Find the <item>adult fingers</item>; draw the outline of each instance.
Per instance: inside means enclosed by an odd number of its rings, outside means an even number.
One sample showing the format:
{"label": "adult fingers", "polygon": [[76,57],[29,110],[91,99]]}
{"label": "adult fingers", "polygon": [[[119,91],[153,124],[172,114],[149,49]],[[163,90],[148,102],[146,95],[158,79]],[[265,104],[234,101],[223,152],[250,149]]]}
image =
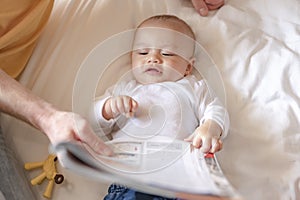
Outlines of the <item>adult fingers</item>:
{"label": "adult fingers", "polygon": [[198,13],[202,16],[207,16],[208,14],[208,8],[204,0],[191,0],[194,7]]}
{"label": "adult fingers", "polygon": [[207,4],[208,10],[216,10],[223,6],[223,4],[221,5],[213,5]]}
{"label": "adult fingers", "polygon": [[224,0],[205,0],[205,2],[209,10],[214,10],[219,8],[224,5]]}
{"label": "adult fingers", "polygon": [[105,155],[112,155],[113,153],[111,149],[96,135],[91,127],[86,120],[77,115],[76,117],[75,115],[76,128],[77,134],[76,134],[80,141],[84,142],[86,144],[93,150],[97,153]]}
{"label": "adult fingers", "polygon": [[91,132],[85,132],[85,137],[81,140],[88,145],[91,149],[97,153],[104,155],[109,156],[113,155],[113,153],[112,149],[107,146],[95,133]]}

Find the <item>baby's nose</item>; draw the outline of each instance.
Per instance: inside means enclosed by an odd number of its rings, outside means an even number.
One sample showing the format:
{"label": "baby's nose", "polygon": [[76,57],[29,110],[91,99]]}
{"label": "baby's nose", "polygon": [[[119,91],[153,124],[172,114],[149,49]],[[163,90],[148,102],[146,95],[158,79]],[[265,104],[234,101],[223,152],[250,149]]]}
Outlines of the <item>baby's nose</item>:
{"label": "baby's nose", "polygon": [[147,59],[147,63],[160,63],[161,61],[160,57],[158,53],[152,53],[152,55],[151,53]]}

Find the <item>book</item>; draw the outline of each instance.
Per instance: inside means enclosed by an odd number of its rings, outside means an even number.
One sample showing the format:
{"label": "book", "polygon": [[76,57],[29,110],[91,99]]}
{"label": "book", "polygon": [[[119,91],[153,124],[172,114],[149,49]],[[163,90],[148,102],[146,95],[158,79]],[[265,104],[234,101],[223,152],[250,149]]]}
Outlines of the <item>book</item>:
{"label": "book", "polygon": [[158,136],[150,139],[130,139],[120,138],[106,142],[113,150],[114,156],[104,156],[96,153],[83,143],[73,143],[69,142],[57,144],[54,148],[55,152],[60,155],[60,161],[64,167],[72,171],[99,181],[119,184],[150,194],[168,197],[177,197],[185,199],[242,199],[224,175],[220,167],[214,154],[204,154],[187,142],[170,138]]}

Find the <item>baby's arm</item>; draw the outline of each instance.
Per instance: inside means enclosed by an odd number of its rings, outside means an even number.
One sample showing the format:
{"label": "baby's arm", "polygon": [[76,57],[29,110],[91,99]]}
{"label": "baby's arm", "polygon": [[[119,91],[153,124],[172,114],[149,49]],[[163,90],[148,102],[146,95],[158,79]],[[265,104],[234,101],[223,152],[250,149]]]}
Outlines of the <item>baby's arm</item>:
{"label": "baby's arm", "polygon": [[200,148],[201,152],[207,153],[209,152],[214,153],[221,150],[222,148],[222,140],[221,142],[222,129],[214,120],[208,119],[204,121],[204,123],[197,128],[196,129],[192,135],[188,137],[185,141],[192,142],[192,145],[196,148]]}
{"label": "baby's arm", "polygon": [[214,153],[221,150],[223,144],[221,139],[223,139],[227,136],[229,125],[229,118],[227,110],[206,83],[206,82],[201,80],[194,85],[195,95],[200,98],[196,98],[196,110],[198,111],[199,119],[199,126],[195,130],[186,140],[187,141],[192,143],[195,148],[199,148],[202,152],[207,153],[209,152]]}
{"label": "baby's arm", "polygon": [[121,114],[125,115],[127,117],[132,117],[136,111],[138,107],[138,103],[132,98],[128,96],[122,95],[120,96],[112,97],[106,100],[106,102],[105,102],[102,110],[102,114],[105,119],[108,120],[115,118]]}

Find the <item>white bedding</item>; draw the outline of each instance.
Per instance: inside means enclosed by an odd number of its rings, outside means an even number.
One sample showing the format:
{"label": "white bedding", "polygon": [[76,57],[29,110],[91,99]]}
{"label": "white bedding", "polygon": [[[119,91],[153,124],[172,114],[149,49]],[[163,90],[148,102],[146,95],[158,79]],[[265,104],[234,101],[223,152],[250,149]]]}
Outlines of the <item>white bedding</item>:
{"label": "white bedding", "polygon": [[[300,199],[300,77],[300,0],[294,0],[263,0],[228,0],[223,7],[216,12],[211,12],[208,17],[201,17],[194,10],[188,0],[69,0],[61,1],[57,0],[50,20],[26,69],[21,78],[22,83],[33,90],[33,92],[51,102],[62,109],[72,110],[73,89],[77,73],[83,60],[96,45],[113,35],[135,27],[141,20],[155,14],[168,13],[177,15],[187,21],[192,27],[196,33],[198,42],[203,46],[216,65],[223,80],[225,91],[224,101],[229,111],[231,122],[230,134],[224,142],[224,148],[218,155],[219,160],[225,174],[238,191],[247,199],[263,200],[270,199],[275,200]],[[29,126],[14,119],[8,117],[2,120],[3,132],[12,136],[15,147],[23,162],[29,162],[45,159],[48,151],[48,139]],[[65,175],[65,182],[61,185],[56,185],[53,194],[53,199],[71,199],[75,200],[90,199],[101,199],[106,192],[108,183],[100,183],[72,173],[60,167],[59,171]],[[124,72],[125,68],[121,70],[114,68],[106,72],[106,79],[101,81],[101,91],[113,83],[111,77],[118,73]],[[44,184],[40,186],[34,186],[38,194],[42,194],[45,188]],[[213,80],[212,74],[208,71],[204,72]],[[38,174],[29,171],[29,176],[33,177]]]}

